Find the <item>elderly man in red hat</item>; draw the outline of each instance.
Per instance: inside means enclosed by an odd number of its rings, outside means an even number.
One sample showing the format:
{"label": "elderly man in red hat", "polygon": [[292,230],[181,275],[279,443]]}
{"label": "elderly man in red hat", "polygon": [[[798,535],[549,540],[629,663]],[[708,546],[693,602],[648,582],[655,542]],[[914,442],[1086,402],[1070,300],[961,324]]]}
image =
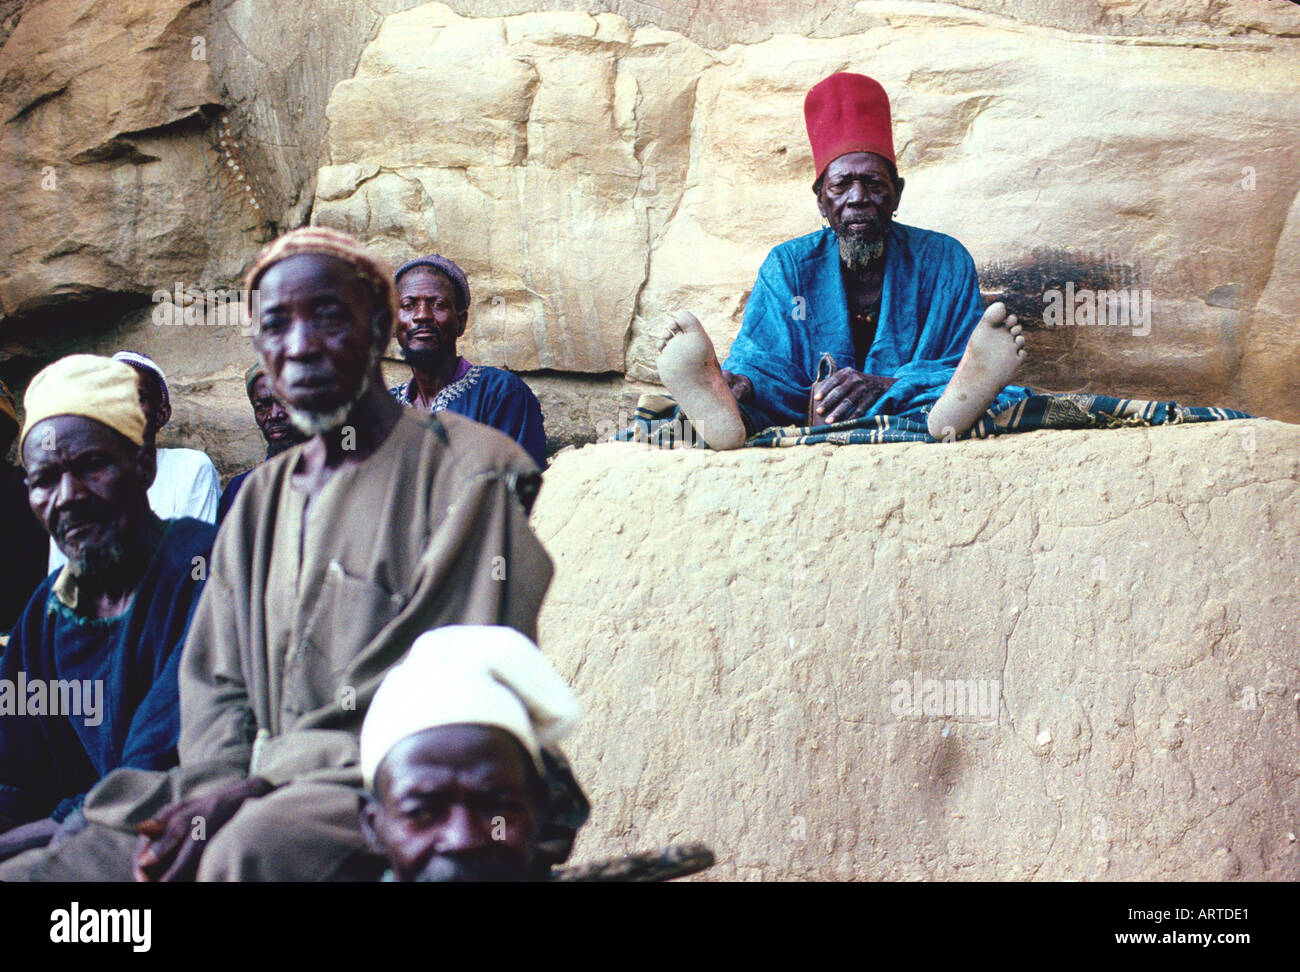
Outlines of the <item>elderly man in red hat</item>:
{"label": "elderly man in red hat", "polygon": [[775,247],[763,264],[745,310],[743,323],[723,367],[697,318],[680,312],[661,337],[660,376],[697,432],[714,449],[736,448],[751,434],[771,426],[822,425],[877,415],[895,415],[924,421],[936,440],[963,434],[987,409],[1001,410],[1029,393],[1008,383],[1025,355],[1020,327],[1000,302],[984,309],[973,259],[964,247],[950,236],[894,222],[905,184],[897,172],[888,97],[879,83],[861,74],[835,73],[813,87],[805,99],[805,117],[816,169],[813,191],[826,228]]}

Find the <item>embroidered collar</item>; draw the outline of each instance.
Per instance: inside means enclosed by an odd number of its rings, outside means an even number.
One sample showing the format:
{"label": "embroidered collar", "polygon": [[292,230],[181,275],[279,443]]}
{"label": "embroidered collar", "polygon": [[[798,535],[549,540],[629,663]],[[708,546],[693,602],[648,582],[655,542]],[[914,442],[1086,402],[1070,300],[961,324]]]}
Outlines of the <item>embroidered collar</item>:
{"label": "embroidered collar", "polygon": [[[438,392],[431,404],[430,411],[436,411],[448,408],[451,403],[469,391],[483,377],[485,367],[471,364],[462,356],[454,380]],[[398,403],[407,406],[412,405],[410,394],[413,379],[389,389],[390,393]]]}

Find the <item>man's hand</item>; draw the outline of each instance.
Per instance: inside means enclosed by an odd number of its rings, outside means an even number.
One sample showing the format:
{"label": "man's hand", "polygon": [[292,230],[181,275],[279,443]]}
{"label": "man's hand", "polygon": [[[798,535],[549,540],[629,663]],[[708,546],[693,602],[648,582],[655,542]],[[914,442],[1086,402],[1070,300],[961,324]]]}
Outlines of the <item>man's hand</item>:
{"label": "man's hand", "polygon": [[746,376],[723,370],[722,374],[733,396],[737,402],[745,402],[751,400],[754,394],[752,384]]}
{"label": "man's hand", "polygon": [[[251,777],[233,783],[214,793],[168,806],[155,817],[139,825],[138,830],[141,835],[133,863],[133,875],[136,881],[147,882],[191,881],[195,878],[205,842],[231,819],[246,800],[262,796],[275,789],[269,782],[256,777]],[[192,837],[197,820],[202,822],[202,840]]]}
{"label": "man's hand", "polygon": [[831,424],[860,417],[878,400],[894,379],[865,374],[852,368],[842,367],[812,387],[812,392],[818,424]]}

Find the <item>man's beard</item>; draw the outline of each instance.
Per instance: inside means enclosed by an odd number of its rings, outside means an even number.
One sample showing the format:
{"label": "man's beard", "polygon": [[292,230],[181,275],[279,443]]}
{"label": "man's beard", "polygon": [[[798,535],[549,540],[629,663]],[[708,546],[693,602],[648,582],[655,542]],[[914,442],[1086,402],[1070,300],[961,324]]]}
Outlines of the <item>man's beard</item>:
{"label": "man's beard", "polygon": [[400,353],[404,361],[417,371],[426,372],[433,372],[447,360],[447,353],[442,348],[419,348],[415,349],[403,348]]}
{"label": "man's beard", "polygon": [[871,227],[861,232],[846,232],[842,230],[836,231],[841,259],[849,269],[857,271],[866,269],[868,265],[880,258],[884,252],[888,227],[875,219]]}
{"label": "man's beard", "polygon": [[371,375],[378,363],[382,350],[376,343],[372,343],[369,360],[362,379],[356,392],[350,400],[334,409],[324,412],[301,409],[284,402],[284,406],[294,426],[307,437],[314,437],[342,426],[353,410],[370,389]]}
{"label": "man's beard", "polygon": [[116,530],[112,531],[107,539],[95,546],[82,548],[69,555],[65,546],[67,529],[65,522],[61,522],[56,525],[54,534],[56,546],[68,557],[68,564],[71,571],[75,576],[95,578],[105,576],[119,568],[126,558],[126,548]]}

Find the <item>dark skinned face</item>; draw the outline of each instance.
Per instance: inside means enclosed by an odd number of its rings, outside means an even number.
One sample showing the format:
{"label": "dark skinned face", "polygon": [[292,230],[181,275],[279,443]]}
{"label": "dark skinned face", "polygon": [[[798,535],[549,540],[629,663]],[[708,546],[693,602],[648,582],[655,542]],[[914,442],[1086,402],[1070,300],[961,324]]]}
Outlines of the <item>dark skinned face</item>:
{"label": "dark skinned face", "polygon": [[348,408],[360,397],[373,363],[372,350],[376,343],[375,326],[385,344],[388,336],[387,310],[375,310],[375,299],[364,281],[343,261],[319,254],[297,254],[274,264],[259,277],[260,317],[254,343],[264,364],[273,395],[292,411],[322,415]]}
{"label": "dark skinned face", "polygon": [[250,398],[256,422],[271,451],[281,451],[299,442],[303,441],[303,437],[293,425],[285,408],[272,394],[270,383],[265,375],[259,375],[254,381],[251,389]]}
{"label": "dark skinned face", "polygon": [[140,403],[146,418],[146,439],[152,441],[171,418],[171,410],[164,398],[158,376],[151,371],[131,365],[137,372],[137,386]]}
{"label": "dark skinned face", "polygon": [[498,728],[474,725],[457,725],[422,731],[402,740],[389,751],[376,774],[374,796],[368,796],[361,817],[362,829],[373,849],[388,856],[398,881],[528,881],[536,852],[536,841],[539,819],[537,781],[528,756],[512,735]]}
{"label": "dark skinned face", "polygon": [[123,550],[142,527],[148,508],[147,491],[154,473],[142,450],[114,430],[94,420],[79,416],[56,416],[39,422],[27,435],[23,450],[30,507],[79,574],[95,574],[119,562]]}
{"label": "dark skinned face", "polygon": [[819,210],[838,237],[868,241],[882,240],[887,232],[902,195],[904,181],[900,178],[895,186],[888,161],[873,153],[857,152],[838,157],[830,163],[824,171],[817,197]]}
{"label": "dark skinned face", "polygon": [[403,275],[398,282],[399,313],[396,328],[396,338],[407,359],[418,366],[443,362],[455,355],[456,341],[465,332],[468,312],[456,310],[456,289],[446,275],[425,267],[416,267]]}

